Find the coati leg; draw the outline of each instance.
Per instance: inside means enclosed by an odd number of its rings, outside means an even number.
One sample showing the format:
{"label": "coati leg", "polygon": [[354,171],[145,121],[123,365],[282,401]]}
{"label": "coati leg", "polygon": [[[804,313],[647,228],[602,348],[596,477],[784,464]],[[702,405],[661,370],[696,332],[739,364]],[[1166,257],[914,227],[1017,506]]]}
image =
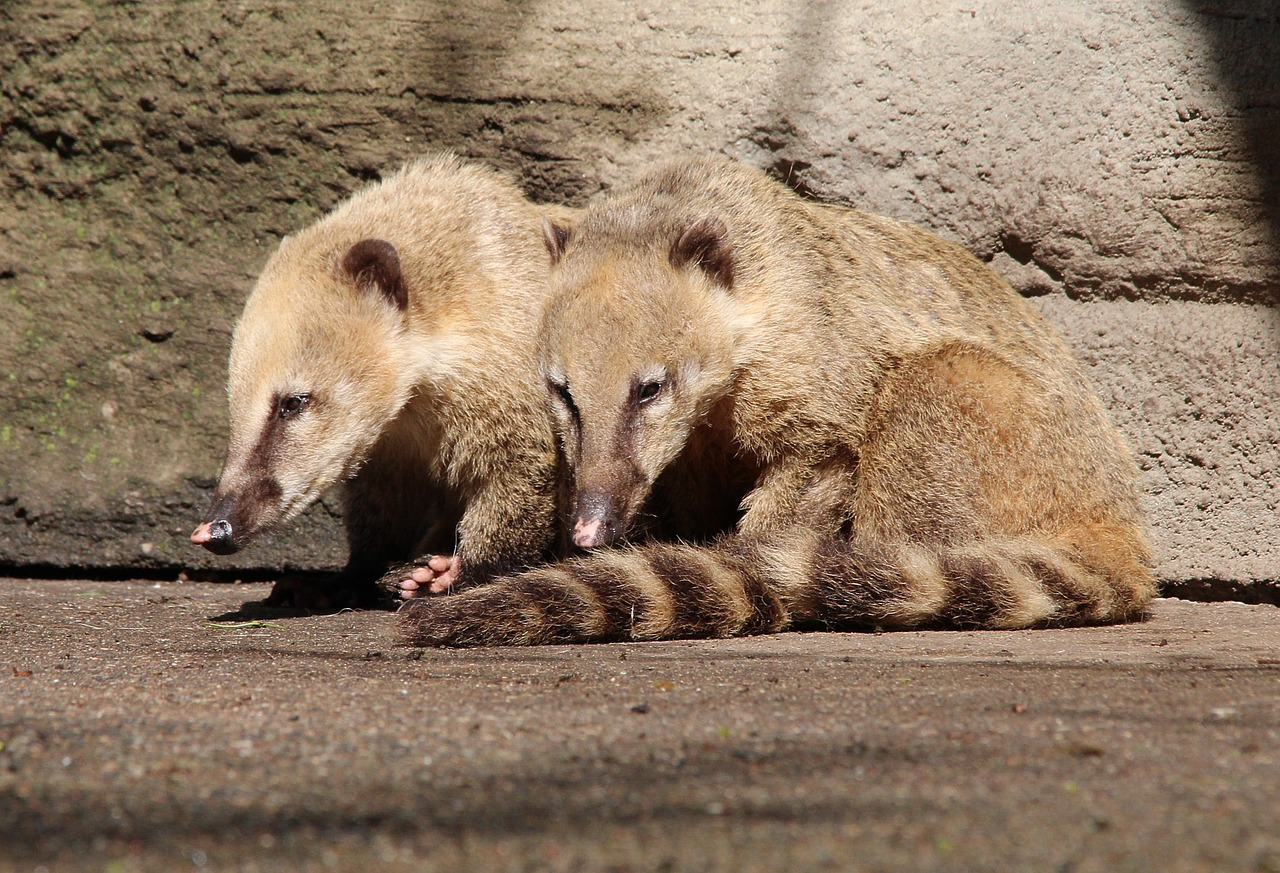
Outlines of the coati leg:
{"label": "coati leg", "polygon": [[835,535],[847,530],[851,517],[851,507],[857,486],[857,457],[839,447],[826,449],[820,460],[786,459],[771,466],[742,502],[745,509],[736,532],[745,541],[762,540],[777,532],[800,528],[827,535]]}
{"label": "coati leg", "polygon": [[546,560],[558,551],[552,533],[559,528],[557,508],[545,495],[553,492],[557,466],[549,459],[533,477],[490,477],[488,485],[477,492],[466,507],[457,526],[455,553],[450,554],[440,547],[434,548],[385,574],[377,584],[380,589],[399,599],[408,600],[488,582],[497,576],[525,569],[530,565],[527,555],[539,555]]}
{"label": "coati leg", "polygon": [[388,591],[377,583],[391,566],[413,559],[422,549],[450,549],[459,513],[430,482],[424,471],[415,471],[414,465],[389,447],[379,444],[355,477],[344,485],[344,517],[349,549],[348,562],[342,571],[321,579],[287,576],[277,582],[264,604],[318,611],[392,604]]}
{"label": "coati leg", "polygon": [[811,464],[805,459],[790,458],[779,460],[764,470],[758,482],[743,500],[744,514],[737,528],[745,539],[761,538],[781,528],[789,527],[796,517],[800,499],[810,478]]}

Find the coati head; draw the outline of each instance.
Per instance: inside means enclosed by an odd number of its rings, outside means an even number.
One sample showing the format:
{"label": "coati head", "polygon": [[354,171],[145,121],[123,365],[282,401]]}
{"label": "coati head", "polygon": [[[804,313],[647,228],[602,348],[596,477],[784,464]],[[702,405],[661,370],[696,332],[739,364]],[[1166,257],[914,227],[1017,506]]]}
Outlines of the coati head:
{"label": "coati head", "polygon": [[734,373],[731,320],[734,261],[724,222],[712,216],[688,222],[661,236],[661,244],[655,247],[651,235],[583,225],[580,233],[546,221],[543,232],[553,263],[551,294],[540,335],[541,365],[557,427],[573,480],[573,544],[583,548],[600,547],[624,537],[644,505],[659,474],[679,455],[699,421],[730,389]]}
{"label": "coati head", "polygon": [[383,239],[342,239],[314,230],[284,240],[263,272],[234,331],[229,367],[230,443],[224,468],[210,507],[190,540],[218,554],[231,554],[264,529],[296,516],[332,484],[353,474],[388,423],[406,403],[411,390],[398,357],[408,299],[397,248]]}

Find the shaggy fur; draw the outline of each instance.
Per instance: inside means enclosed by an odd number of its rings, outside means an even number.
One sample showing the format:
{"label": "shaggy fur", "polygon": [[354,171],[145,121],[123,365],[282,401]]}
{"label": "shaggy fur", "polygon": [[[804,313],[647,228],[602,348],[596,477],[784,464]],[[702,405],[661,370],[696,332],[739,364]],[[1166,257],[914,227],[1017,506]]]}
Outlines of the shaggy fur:
{"label": "shaggy fur", "polygon": [[914,227],[851,209],[808,203],[761,173],[722,159],[668,164],[588,210],[574,229],[552,225],[545,236],[557,265],[540,340],[541,362],[573,480],[573,532],[578,545],[597,547],[625,538],[655,484],[675,469],[716,469],[725,481],[750,480],[735,533],[707,547],[656,544],[610,551],[503,579],[455,597],[412,604],[401,613],[401,637],[410,644],[467,645],[734,635],[797,626],[1006,628],[1119,621],[1138,617],[1155,591],[1132,457],[1063,341],[999,276],[964,250]]}
{"label": "shaggy fur", "polygon": [[558,456],[535,356],[535,334],[546,291],[548,260],[540,235],[545,215],[567,221],[570,211],[532,205],[507,178],[446,155],[417,161],[356,195],[310,227],[284,239],[262,272],[235,330],[229,368],[230,442],[225,468],[203,527],[222,525],[223,538],[205,545],[231,552],[263,530],[293,518],[335,482],[345,481],[345,510],[351,558],[343,574],[319,591],[277,587],[270,602],[293,600],[308,606],[370,601],[377,596],[376,581],[391,565],[433,552],[458,555],[458,587],[526,567],[558,552]]}

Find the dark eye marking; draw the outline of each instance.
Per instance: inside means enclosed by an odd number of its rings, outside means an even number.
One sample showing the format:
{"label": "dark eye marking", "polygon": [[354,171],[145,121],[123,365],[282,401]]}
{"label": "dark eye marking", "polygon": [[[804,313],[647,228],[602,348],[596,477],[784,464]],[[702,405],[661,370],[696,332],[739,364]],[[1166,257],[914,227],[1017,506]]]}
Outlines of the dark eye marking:
{"label": "dark eye marking", "polygon": [[570,390],[567,384],[550,379],[548,379],[548,387],[551,392],[568,411],[575,422],[579,417],[579,412],[573,398]]}
{"label": "dark eye marking", "polygon": [[300,415],[310,402],[312,397],[308,394],[303,393],[282,396],[278,401],[276,407],[276,413],[279,418],[285,420],[291,420]]}
{"label": "dark eye marking", "polygon": [[637,383],[634,389],[634,396],[637,403],[642,405],[651,401],[660,395],[668,385],[668,380],[664,379],[654,379]]}

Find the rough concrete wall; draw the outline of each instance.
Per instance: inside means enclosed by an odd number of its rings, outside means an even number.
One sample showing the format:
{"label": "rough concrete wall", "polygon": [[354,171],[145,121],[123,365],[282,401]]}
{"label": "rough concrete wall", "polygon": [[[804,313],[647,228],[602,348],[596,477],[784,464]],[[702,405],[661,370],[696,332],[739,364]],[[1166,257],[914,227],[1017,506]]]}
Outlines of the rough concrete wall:
{"label": "rough concrete wall", "polygon": [[534,196],[580,203],[656,159],[683,152],[722,151],[773,171],[803,192],[919,222],[993,260],[1076,344],[1139,453],[1165,579],[1256,585],[1277,577],[1276,321],[1280,274],[1280,9],[1254,0],[965,2],[635,3],[628,0],[447,3],[9,2],[0,8],[0,552],[0,563],[70,566],[328,566],[342,559],[341,539],[331,505],[320,506],[278,537],[231,559],[214,559],[184,543],[217,474],[225,430],[222,384],[230,327],[256,272],[279,236],[312,220],[360,184],[423,149],[450,147],[516,172]]}

